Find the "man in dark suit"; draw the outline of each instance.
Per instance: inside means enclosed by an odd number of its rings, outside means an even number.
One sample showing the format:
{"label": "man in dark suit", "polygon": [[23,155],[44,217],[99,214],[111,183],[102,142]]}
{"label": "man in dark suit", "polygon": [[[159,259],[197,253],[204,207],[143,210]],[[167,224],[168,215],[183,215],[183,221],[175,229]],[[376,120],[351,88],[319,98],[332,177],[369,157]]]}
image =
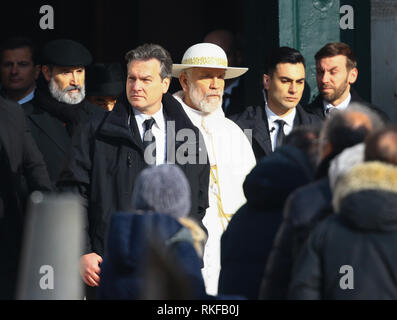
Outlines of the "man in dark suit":
{"label": "man in dark suit", "polygon": [[14,37],[3,42],[0,47],[0,78],[2,87],[1,90],[1,95],[10,100],[17,102],[21,105],[28,102],[34,98],[36,86],[36,81],[40,73],[40,66],[38,63],[36,49],[34,44],[30,39],[21,37]]}
{"label": "man in dark suit", "polygon": [[48,43],[43,49],[41,54],[43,79],[38,82],[38,88],[35,93],[34,99],[23,105],[33,136],[44,158],[52,182],[54,187],[61,170],[74,131],[81,121],[85,121],[98,112],[103,112],[101,108],[88,103],[85,98],[85,67],[91,63],[92,59],[90,52],[81,44],[71,40],[56,40]]}
{"label": "man in dark suit", "polygon": [[45,191],[51,191],[51,186],[45,164],[41,155],[27,127],[22,109],[15,103],[0,97],[0,255],[1,259],[0,268],[0,299],[14,299],[16,286],[20,249],[24,227],[25,204],[27,196],[32,192],[36,190]]}
{"label": "man in dark suit", "polygon": [[145,44],[127,53],[126,57],[128,74],[125,92],[118,97],[115,107],[111,112],[98,115],[80,127],[79,131],[74,135],[67,165],[63,171],[57,184],[61,191],[69,191],[76,192],[86,199],[88,204],[85,253],[80,260],[82,278],[89,287],[98,287],[100,279],[100,264],[105,251],[105,237],[112,214],[118,211],[127,211],[131,209],[132,194],[138,174],[149,165],[159,165],[165,163],[176,163],[183,170],[190,184],[192,202],[190,216],[200,223],[208,206],[208,193],[210,172],[204,140],[199,131],[190,120],[177,100],[167,93],[172,75],[172,61],[168,52],[159,45]]}
{"label": "man in dark suit", "polygon": [[289,134],[295,127],[302,125],[313,125],[318,124],[322,121],[315,115],[309,114],[300,106],[299,102],[302,97],[305,81],[305,62],[304,58],[299,51],[288,47],[282,47],[275,50],[269,58],[267,65],[267,72],[263,77],[263,82],[266,92],[264,105],[256,106],[250,106],[244,111],[231,117],[243,130],[249,129],[252,130],[252,146],[257,160],[269,154],[282,144],[284,136]]}
{"label": "man in dark suit", "polygon": [[315,56],[316,66],[316,75],[317,85],[320,93],[310,105],[304,106],[305,110],[318,116],[324,120],[329,113],[335,110],[344,110],[352,103],[358,103],[374,110],[386,123],[389,119],[388,115],[383,111],[377,107],[363,100],[351,86],[357,81],[358,73],[357,62],[351,49],[346,43],[336,42],[327,44],[317,52]]}

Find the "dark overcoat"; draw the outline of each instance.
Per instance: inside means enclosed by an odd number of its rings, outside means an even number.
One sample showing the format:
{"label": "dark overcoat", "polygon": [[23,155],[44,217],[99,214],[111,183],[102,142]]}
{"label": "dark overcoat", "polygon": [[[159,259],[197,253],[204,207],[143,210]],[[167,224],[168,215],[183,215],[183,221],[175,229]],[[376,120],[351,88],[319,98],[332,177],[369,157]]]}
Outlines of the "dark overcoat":
{"label": "dark overcoat", "polygon": [[[104,242],[110,219],[113,212],[130,210],[133,190],[137,176],[147,165],[144,159],[144,151],[141,138],[132,109],[124,93],[118,99],[113,111],[98,116],[81,126],[72,139],[72,145],[65,168],[62,172],[57,185],[61,191],[70,191],[79,193],[87,202],[88,213],[87,226],[87,240],[86,253],[95,252],[102,256],[104,252]],[[167,147],[169,159],[183,157],[195,160],[184,164],[176,161],[185,174],[191,187],[192,201],[190,216],[202,225],[201,221],[208,204],[209,165],[207,160],[205,144],[203,139],[200,135],[199,129],[194,126],[179,103],[169,94],[165,94],[162,101],[165,120],[174,122],[176,134],[183,129],[189,129],[194,135],[194,141],[187,139],[180,141],[167,131]]]}
{"label": "dark overcoat", "polygon": [[248,202],[240,208],[232,218],[221,239],[221,267],[218,293],[226,295],[240,295],[250,299],[257,299],[259,295],[259,288],[268,256],[272,247],[275,235],[282,221],[282,212],[285,200],[291,192],[300,186],[311,181],[314,177],[314,171],[307,156],[300,150],[292,146],[284,145],[272,154],[262,159],[247,177],[244,183],[244,192]]}
{"label": "dark overcoat", "polygon": [[[90,104],[85,100],[81,103],[77,105],[69,105],[56,101],[49,93],[47,89],[37,89],[33,100],[22,105],[24,111],[28,121],[27,121],[32,133],[32,135],[42,155],[47,166],[51,181],[54,187],[66,157],[67,152],[71,142],[71,136],[78,122],[82,121],[86,121],[98,113],[103,113],[100,108]],[[71,119],[67,119],[58,111],[63,108],[75,109],[76,114],[76,123],[72,124]]]}
{"label": "dark overcoat", "polygon": [[0,255],[1,259],[0,268],[0,298],[10,299],[15,297],[14,292],[17,273],[20,250],[24,225],[25,207],[27,196],[32,192],[36,190],[45,191],[51,191],[51,186],[46,167],[42,157],[32,137],[27,125],[22,109],[17,104],[0,97]]}

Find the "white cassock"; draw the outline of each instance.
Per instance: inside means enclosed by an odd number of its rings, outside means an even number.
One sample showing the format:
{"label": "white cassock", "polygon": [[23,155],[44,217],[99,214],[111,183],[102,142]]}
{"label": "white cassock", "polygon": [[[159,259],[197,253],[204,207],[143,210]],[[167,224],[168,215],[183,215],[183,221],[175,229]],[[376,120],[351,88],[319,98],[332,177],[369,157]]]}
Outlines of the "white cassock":
{"label": "white cassock", "polygon": [[218,281],[220,270],[220,242],[222,234],[225,230],[232,216],[246,201],[243,191],[243,183],[247,174],[251,171],[256,164],[256,160],[250,143],[247,137],[237,124],[225,117],[223,110],[220,107],[209,115],[205,115],[200,111],[198,111],[186,105],[183,101],[184,91],[179,91],[173,95],[182,105],[185,111],[195,126],[199,128],[203,136],[207,150],[211,168],[209,188],[209,206],[203,219],[203,223],[208,232],[208,238],[205,246],[203,259],[204,265],[202,272],[206,287],[207,293],[211,295],[217,295],[218,287]]}

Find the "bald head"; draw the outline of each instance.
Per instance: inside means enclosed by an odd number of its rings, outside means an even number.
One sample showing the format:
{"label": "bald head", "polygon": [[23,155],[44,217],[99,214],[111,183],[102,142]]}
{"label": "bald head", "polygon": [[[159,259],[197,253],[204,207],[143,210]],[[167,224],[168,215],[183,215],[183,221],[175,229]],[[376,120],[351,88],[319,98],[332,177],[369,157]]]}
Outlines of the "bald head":
{"label": "bald head", "polygon": [[349,126],[354,130],[355,130],[361,127],[365,128],[368,132],[373,130],[373,126],[369,117],[369,116],[361,112],[355,111],[351,111],[353,112],[346,113],[345,119]]}
{"label": "bald head", "polygon": [[392,164],[397,165],[397,126],[392,126],[381,130],[369,136],[366,142],[365,157],[365,161],[379,161]]}
{"label": "bald head", "polygon": [[327,157],[334,156],[338,154],[347,148],[357,144],[363,142],[368,135],[372,132],[383,128],[383,123],[380,119],[379,116],[366,107],[359,105],[352,105],[345,110],[333,113],[324,123],[320,136],[320,146],[319,155],[320,161]]}

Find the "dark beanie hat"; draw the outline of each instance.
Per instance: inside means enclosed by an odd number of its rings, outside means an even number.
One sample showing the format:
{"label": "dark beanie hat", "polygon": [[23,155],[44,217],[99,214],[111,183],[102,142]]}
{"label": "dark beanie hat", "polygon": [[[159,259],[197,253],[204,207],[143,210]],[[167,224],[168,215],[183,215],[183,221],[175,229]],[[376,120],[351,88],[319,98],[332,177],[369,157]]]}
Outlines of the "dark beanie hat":
{"label": "dark beanie hat", "polygon": [[50,42],[46,44],[42,50],[41,55],[41,63],[44,65],[51,65],[68,67],[73,66],[89,66],[92,62],[92,56],[88,49],[81,44],[75,41],[67,39],[59,39]]}
{"label": "dark beanie hat", "polygon": [[109,64],[96,64],[89,66],[86,70],[86,84],[87,96],[117,96],[122,93],[124,88],[125,78],[123,71],[123,67],[118,63],[111,63]]}

